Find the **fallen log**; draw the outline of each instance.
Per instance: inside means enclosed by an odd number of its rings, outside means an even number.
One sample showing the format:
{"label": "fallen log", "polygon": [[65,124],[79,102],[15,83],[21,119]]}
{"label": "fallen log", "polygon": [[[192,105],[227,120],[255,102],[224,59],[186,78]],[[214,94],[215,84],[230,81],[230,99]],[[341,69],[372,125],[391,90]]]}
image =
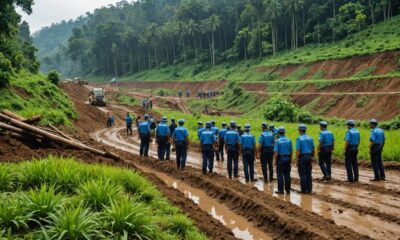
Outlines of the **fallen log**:
{"label": "fallen log", "polygon": [[41,138],[40,136],[36,136],[36,135],[30,132],[24,130],[20,128],[15,127],[2,122],[0,122],[0,128],[8,131],[14,133],[24,136],[24,135],[27,136],[34,138]]}
{"label": "fallen log", "polygon": [[90,151],[91,152],[102,156],[109,157],[115,160],[119,160],[120,158],[119,156],[111,152],[106,152],[98,150],[78,142],[72,141],[56,135],[52,134],[48,132],[15,119],[3,114],[0,114],[0,119],[2,119],[8,123],[16,127],[20,128],[38,135],[53,141],[59,143],[82,150]]}
{"label": "fallen log", "polygon": [[22,122],[24,122],[30,124],[34,124],[41,121],[41,116],[35,116],[28,119],[25,118],[15,113],[8,110],[3,110],[2,113],[7,116],[13,118]]}
{"label": "fallen log", "polygon": [[27,119],[24,121],[22,121],[28,124],[33,124],[37,123],[41,121],[41,116],[34,116],[34,117]]}
{"label": "fallen log", "polygon": [[49,127],[57,133],[63,137],[72,141],[79,142],[79,141],[69,136],[60,130],[56,127],[51,124],[49,124]]}

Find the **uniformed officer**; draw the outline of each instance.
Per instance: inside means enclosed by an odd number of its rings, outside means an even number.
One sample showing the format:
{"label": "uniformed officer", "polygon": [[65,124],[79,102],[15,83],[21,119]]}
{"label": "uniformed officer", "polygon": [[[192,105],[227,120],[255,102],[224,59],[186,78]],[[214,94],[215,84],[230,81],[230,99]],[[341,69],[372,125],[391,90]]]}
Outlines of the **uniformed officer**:
{"label": "uniformed officer", "polygon": [[247,123],[244,128],[245,129],[245,133],[240,137],[240,142],[243,161],[244,171],[246,182],[253,181],[255,181],[254,176],[254,170],[255,152],[256,140],[254,136],[250,133],[251,126]]}
{"label": "uniformed officer", "polygon": [[145,114],[144,117],[144,121],[141,121],[138,128],[139,136],[141,140],[140,147],[140,156],[148,156],[150,140],[151,140],[150,135],[151,129],[150,131],[150,126],[148,121],[149,119],[149,115]]}
{"label": "uniformed officer", "polygon": [[183,126],[185,121],[182,119],[178,121],[179,126],[174,130],[173,137],[174,142],[176,150],[176,158],[177,168],[183,170],[184,170],[186,162],[187,155],[187,151],[189,146],[189,140],[188,138],[189,134],[187,129]]}
{"label": "uniformed officer", "polygon": [[241,136],[245,133],[244,132],[242,129],[241,125],[238,125],[236,126],[237,130],[238,133],[240,137]]}
{"label": "uniformed officer", "polygon": [[166,152],[167,144],[169,142],[170,134],[170,130],[168,125],[167,124],[167,118],[165,117],[163,117],[161,123],[157,126],[156,131],[156,137],[158,145],[158,156],[159,160],[164,160]]}
{"label": "uniformed officer", "polygon": [[239,144],[239,135],[235,129],[237,124],[233,121],[231,121],[230,124],[230,129],[226,132],[225,137],[225,149],[227,153],[227,166],[229,178],[232,179],[232,163],[233,165],[233,175],[236,179],[237,178],[239,177],[238,172],[238,164]]}
{"label": "uniformed officer", "polygon": [[[263,124],[262,122],[262,132],[259,137],[259,154],[264,181],[265,183],[268,182],[268,176],[271,182],[273,179],[273,164],[274,146],[275,138],[273,134],[269,129],[268,131],[268,124],[264,122]],[[268,170],[269,170],[269,174],[268,174]]]}
{"label": "uniformed officer", "polygon": [[370,125],[371,129],[372,129],[370,137],[370,149],[371,163],[374,173],[374,178],[370,180],[372,181],[376,181],[385,180],[385,174],[382,159],[382,154],[383,148],[385,144],[385,134],[383,130],[379,128],[378,127],[378,122],[376,119],[372,119],[369,121]]}
{"label": "uniformed officer", "polygon": [[203,122],[199,121],[198,123],[198,127],[197,132],[198,138],[200,141],[201,133],[205,130]]}
{"label": "uniformed officer", "polygon": [[222,125],[222,127],[218,132],[219,137],[218,138],[219,153],[221,161],[224,161],[224,153],[225,141],[225,137],[227,130],[227,125],[224,121],[221,125]]}
{"label": "uniformed officer", "polygon": [[[216,128],[216,123],[213,119],[211,122],[212,125],[211,130],[213,132],[217,139],[218,140],[218,138],[219,130],[217,126]],[[214,149],[214,156],[218,162],[219,160],[220,162],[219,149],[218,151],[218,146]],[[218,142],[217,140],[217,145],[218,143]]]}
{"label": "uniformed officer", "polygon": [[206,128],[201,134],[200,139],[202,155],[203,160],[202,163],[202,174],[205,175],[207,174],[207,165],[208,167],[209,173],[213,173],[214,157],[214,149],[216,146],[217,138],[213,131],[211,130],[212,126],[212,122],[207,122],[206,124]]}
{"label": "uniformed officer", "polygon": [[327,130],[328,124],[326,121],[322,121],[318,124],[320,124],[320,129],[321,131],[319,137],[318,153],[319,161],[319,165],[323,174],[323,176],[322,180],[326,180],[327,181],[331,180],[331,175],[332,153],[333,153],[335,146],[335,141],[334,136],[331,131]]}
{"label": "uniformed officer", "polygon": [[271,124],[269,127],[269,129],[273,135],[275,139],[276,138],[278,137],[278,131],[275,127],[275,126]]}
{"label": "uniformed officer", "polygon": [[291,184],[291,179],[290,175],[291,169],[291,162],[293,153],[292,146],[292,141],[288,138],[284,136],[286,131],[284,127],[279,127],[277,131],[278,131],[279,138],[275,141],[274,150],[274,156],[276,167],[277,173],[278,189],[277,194],[284,194],[284,188],[287,194],[290,194]]}
{"label": "uniformed officer", "polygon": [[315,156],[315,149],[314,140],[305,133],[307,128],[304,124],[300,124],[298,128],[300,136],[296,139],[296,147],[297,163],[300,181],[301,189],[302,194],[312,194],[312,162]]}
{"label": "uniformed officer", "polygon": [[358,158],[358,149],[360,142],[360,135],[359,131],[355,128],[355,121],[350,119],[347,123],[348,131],[346,132],[345,141],[345,162],[348,179],[349,182],[358,182],[359,178],[358,161],[357,156]]}
{"label": "uniformed officer", "polygon": [[[177,127],[176,122],[175,124],[175,119],[173,118],[171,118],[171,124],[169,126],[170,132],[170,136],[172,136],[174,132],[174,131]],[[170,160],[171,143],[169,140],[167,144],[166,155],[166,160]]]}

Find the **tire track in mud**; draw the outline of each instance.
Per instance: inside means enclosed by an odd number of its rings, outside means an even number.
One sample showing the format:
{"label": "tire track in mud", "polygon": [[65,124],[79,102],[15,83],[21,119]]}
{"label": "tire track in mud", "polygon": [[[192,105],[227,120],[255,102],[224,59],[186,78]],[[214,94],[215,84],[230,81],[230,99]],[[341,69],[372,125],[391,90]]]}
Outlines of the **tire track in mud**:
{"label": "tire track in mud", "polygon": [[[249,189],[253,192],[254,196],[248,197],[249,188],[244,187],[240,182],[234,181],[230,181],[226,178],[220,175],[211,175],[204,178],[198,171],[191,168],[191,172],[180,172],[175,169],[174,164],[168,163],[162,163],[158,161],[143,161],[145,165],[174,177],[178,177],[187,183],[204,190],[213,197],[217,197],[221,201],[228,205],[232,209],[236,211],[250,220],[263,230],[268,231],[275,230],[278,235],[292,238],[293,236],[305,238],[324,239],[331,238],[360,239],[368,237],[360,235],[345,227],[336,225],[333,220],[327,220],[314,213],[300,210],[298,206],[276,198],[271,195],[264,194],[256,189]],[[133,144],[127,143],[122,139],[119,140],[115,131],[112,138],[117,139],[116,143],[135,150],[138,148]],[[219,178],[217,182],[221,182],[222,186],[210,181],[210,176]],[[233,190],[226,187],[236,183],[237,187]],[[263,202],[254,200],[259,199],[266,198]],[[101,138],[100,133],[95,134]],[[148,166],[149,162],[153,164]]]}

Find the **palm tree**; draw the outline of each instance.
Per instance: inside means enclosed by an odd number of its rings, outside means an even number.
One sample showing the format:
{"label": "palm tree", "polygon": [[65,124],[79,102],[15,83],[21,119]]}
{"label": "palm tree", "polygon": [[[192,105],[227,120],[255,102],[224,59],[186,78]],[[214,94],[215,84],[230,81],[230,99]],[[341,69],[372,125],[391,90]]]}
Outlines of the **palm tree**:
{"label": "palm tree", "polygon": [[278,39],[277,20],[281,12],[281,4],[280,0],[267,0],[265,1],[266,7],[266,12],[269,17],[271,28],[272,33],[271,34],[272,42],[273,54],[275,55],[278,49],[277,45],[278,43]]}
{"label": "palm tree", "polygon": [[214,14],[207,19],[207,24],[208,28],[211,33],[212,37],[211,37],[212,55],[212,63],[215,67],[216,60],[215,59],[215,41],[214,36],[216,31],[220,28],[221,22],[220,18],[218,15]]}
{"label": "palm tree", "polygon": [[296,15],[304,4],[304,1],[302,0],[286,0],[286,7],[289,13],[291,20],[291,46],[292,50],[296,50],[298,46],[298,39],[297,24]]}
{"label": "palm tree", "polygon": [[188,33],[191,37],[194,42],[195,52],[195,60],[197,66],[198,61],[197,46],[196,41],[196,37],[198,30],[198,26],[194,20],[192,19],[190,20],[189,21],[187,27]]}

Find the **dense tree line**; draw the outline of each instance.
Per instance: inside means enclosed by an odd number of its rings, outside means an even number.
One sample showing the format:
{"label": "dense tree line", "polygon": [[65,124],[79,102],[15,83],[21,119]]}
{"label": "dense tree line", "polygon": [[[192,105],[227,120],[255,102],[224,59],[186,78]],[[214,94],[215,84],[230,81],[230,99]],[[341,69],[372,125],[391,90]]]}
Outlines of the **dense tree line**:
{"label": "dense tree line", "polygon": [[33,3],[33,0],[1,0],[0,3],[0,87],[4,87],[8,84],[9,80],[14,73],[22,69],[26,69],[34,73],[37,73],[39,68],[39,63],[35,56],[36,49],[33,47],[29,26],[26,22],[21,22],[21,17],[16,10],[16,6],[20,7],[25,12],[29,15],[32,11],[31,7]]}
{"label": "dense tree line", "polygon": [[69,39],[65,51],[74,63],[73,68],[75,74],[115,75],[119,76],[159,67],[190,61],[202,68],[208,64],[212,66],[223,61],[234,61],[263,57],[276,54],[282,51],[294,51],[299,47],[308,44],[319,44],[337,41],[347,36],[379,21],[386,21],[399,11],[399,0],[393,0],[140,0],[132,3],[123,1],[105,8],[98,9],[94,13],[86,15],[88,21],[82,27],[74,29],[72,35]]}

